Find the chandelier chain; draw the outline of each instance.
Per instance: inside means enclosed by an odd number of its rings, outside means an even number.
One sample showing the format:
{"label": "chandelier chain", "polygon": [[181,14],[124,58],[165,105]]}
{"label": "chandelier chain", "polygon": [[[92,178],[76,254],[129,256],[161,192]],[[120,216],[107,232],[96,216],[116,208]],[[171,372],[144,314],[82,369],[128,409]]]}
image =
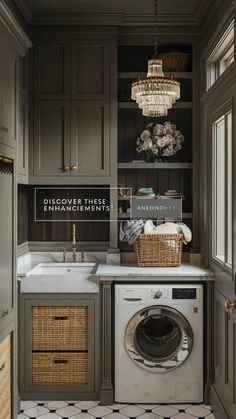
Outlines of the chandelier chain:
{"label": "chandelier chain", "polygon": [[158,30],[157,13],[157,0],[154,0],[154,57],[157,58],[158,41]]}

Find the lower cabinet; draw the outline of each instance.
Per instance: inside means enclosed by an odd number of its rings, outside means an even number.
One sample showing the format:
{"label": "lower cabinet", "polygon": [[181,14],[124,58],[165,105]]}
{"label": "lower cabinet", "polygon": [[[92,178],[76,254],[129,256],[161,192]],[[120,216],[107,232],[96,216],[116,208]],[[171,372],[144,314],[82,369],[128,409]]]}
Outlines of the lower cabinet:
{"label": "lower cabinet", "polygon": [[215,290],[215,346],[214,360],[215,366],[215,380],[211,393],[211,403],[217,419],[236,418],[236,312],[232,310],[232,312],[225,307],[225,302],[227,302],[227,297],[216,289]]}
{"label": "lower cabinet", "polygon": [[12,404],[11,397],[11,337],[9,334],[4,340],[0,342],[0,419],[11,419],[11,402]]}
{"label": "lower cabinet", "polygon": [[99,296],[90,294],[36,294],[20,294],[20,321],[19,325],[20,335],[20,392],[23,399],[37,398],[50,399],[54,398],[77,399],[91,399],[99,396],[100,375],[99,366],[100,362],[99,323]]}

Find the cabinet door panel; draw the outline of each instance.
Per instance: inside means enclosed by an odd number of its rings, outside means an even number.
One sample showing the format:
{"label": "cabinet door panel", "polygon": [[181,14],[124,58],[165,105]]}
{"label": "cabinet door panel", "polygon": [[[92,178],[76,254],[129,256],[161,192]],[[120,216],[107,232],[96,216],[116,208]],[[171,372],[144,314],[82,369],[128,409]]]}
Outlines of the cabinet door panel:
{"label": "cabinet door panel", "polygon": [[19,100],[19,105],[18,128],[18,134],[17,157],[17,174],[24,175],[26,176],[28,172],[28,135],[27,106],[25,98],[25,94],[21,94]]}
{"label": "cabinet door panel", "polygon": [[35,94],[37,99],[69,99],[69,94],[70,83],[69,76],[69,43],[51,40],[41,41],[35,48]]}
{"label": "cabinet door panel", "polygon": [[12,174],[6,174],[0,170],[0,185],[1,197],[5,197],[0,202],[0,321],[4,321],[8,319],[10,313],[12,313],[14,303],[13,292],[15,279],[13,263],[13,241],[14,231],[13,233],[14,219],[13,209],[14,201],[14,187],[13,189],[14,178]]}
{"label": "cabinet door panel", "polygon": [[12,147],[16,147],[16,140],[17,118],[17,100],[18,84],[17,71],[18,65],[17,60],[17,56],[11,41],[9,37],[5,32],[4,28],[1,28],[0,36],[2,36],[1,43],[1,71],[0,75],[1,79],[0,83],[1,85],[1,97],[0,124],[2,127],[0,134],[0,141],[4,144],[8,145]]}
{"label": "cabinet door panel", "polygon": [[94,102],[85,101],[72,104],[72,113],[71,128],[72,132],[71,141],[71,165],[74,165],[79,169],[71,172],[72,176],[101,176],[109,174],[109,113],[107,104],[100,102]]}
{"label": "cabinet door panel", "polygon": [[60,101],[56,102],[48,101],[42,101],[35,105],[34,138],[34,175],[43,176],[65,176],[70,174],[64,171],[64,165],[70,165],[70,129],[69,110],[70,108],[69,103]]}
{"label": "cabinet door panel", "polygon": [[215,384],[220,395],[232,417],[236,417],[236,350],[235,352],[236,344],[236,312],[232,313],[226,310],[224,305],[227,298],[216,290],[215,293],[215,305],[216,309],[215,324]]}
{"label": "cabinet door panel", "polygon": [[109,84],[110,80],[109,73],[109,45],[108,41],[102,40],[81,40],[72,43],[71,67],[74,71],[72,73],[72,99],[103,99],[109,95]]}

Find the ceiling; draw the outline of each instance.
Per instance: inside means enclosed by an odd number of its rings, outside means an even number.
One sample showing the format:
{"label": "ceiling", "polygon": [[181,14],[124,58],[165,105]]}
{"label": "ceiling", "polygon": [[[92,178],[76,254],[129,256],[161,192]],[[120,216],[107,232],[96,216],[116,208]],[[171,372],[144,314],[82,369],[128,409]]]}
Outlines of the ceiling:
{"label": "ceiling", "polygon": [[[114,21],[114,17],[119,16],[122,22],[121,16],[127,26],[130,18],[130,22],[134,21],[134,15],[136,18],[136,22],[141,22],[151,24],[153,20],[153,0],[14,0],[28,22],[34,20],[36,16],[47,15],[47,20],[49,16],[62,15],[63,13],[73,15],[93,16],[98,15],[102,21],[102,16],[105,17],[106,24],[108,24],[110,15]],[[199,24],[209,8],[213,0],[158,0],[158,7],[159,21],[167,20],[171,21],[179,19],[179,22],[186,22]]]}
{"label": "ceiling", "polygon": [[[142,14],[149,14],[153,13],[153,0],[80,0],[25,0],[25,2],[32,12],[66,12],[91,13],[103,13]],[[158,7],[160,13],[179,13],[190,14],[194,13],[201,0],[160,0]],[[202,0],[203,2],[207,0]]]}

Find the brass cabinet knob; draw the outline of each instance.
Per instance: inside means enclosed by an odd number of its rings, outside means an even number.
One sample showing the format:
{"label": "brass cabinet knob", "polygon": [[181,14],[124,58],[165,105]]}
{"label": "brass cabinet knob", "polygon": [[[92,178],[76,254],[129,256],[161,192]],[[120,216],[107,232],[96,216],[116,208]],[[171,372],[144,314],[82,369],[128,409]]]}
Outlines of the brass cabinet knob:
{"label": "brass cabinet knob", "polygon": [[9,129],[7,127],[1,126],[0,127],[0,132],[5,133],[9,133]]}
{"label": "brass cabinet knob", "polygon": [[0,319],[2,319],[4,317],[9,314],[9,310],[7,309],[5,310],[3,310],[0,315]]}
{"label": "brass cabinet knob", "polygon": [[74,165],[72,165],[70,169],[72,171],[78,171],[78,166]]}
{"label": "brass cabinet knob", "polygon": [[233,301],[227,300],[225,302],[225,308],[231,312],[232,314],[236,308],[236,300]]}
{"label": "brass cabinet knob", "polygon": [[70,166],[69,165],[65,165],[64,168],[65,173],[66,172],[70,171]]}

